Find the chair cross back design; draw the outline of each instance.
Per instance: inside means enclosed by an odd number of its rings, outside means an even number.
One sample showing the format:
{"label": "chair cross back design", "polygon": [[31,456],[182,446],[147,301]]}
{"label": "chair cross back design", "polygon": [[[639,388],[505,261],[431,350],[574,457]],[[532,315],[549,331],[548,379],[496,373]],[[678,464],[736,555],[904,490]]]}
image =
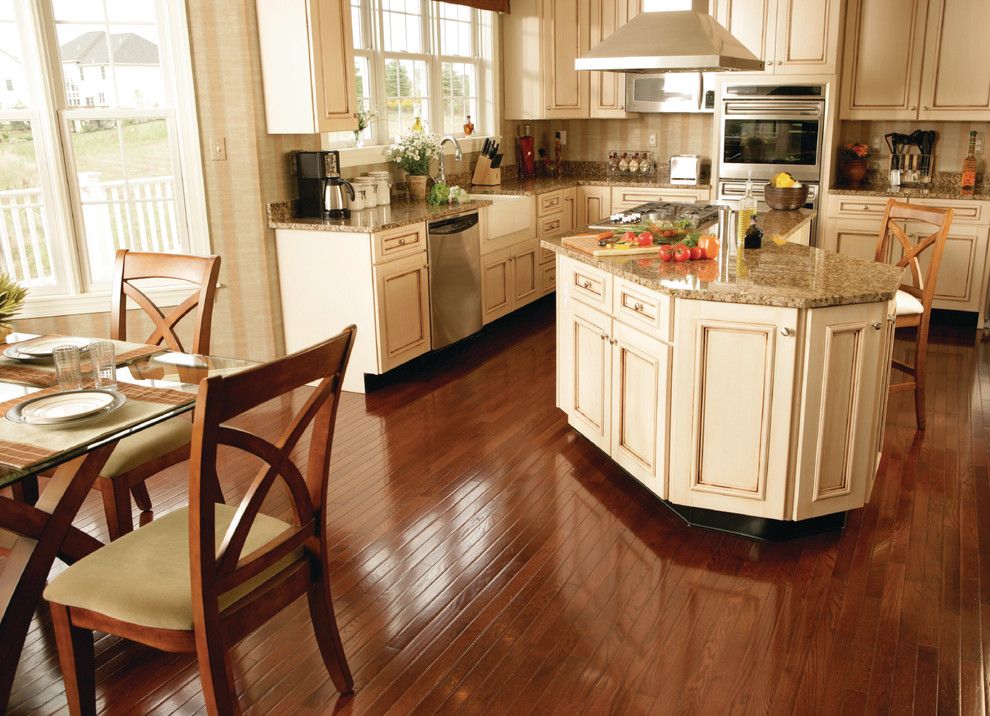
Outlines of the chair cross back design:
{"label": "chair cross back design", "polygon": [[[953,215],[952,209],[916,206],[890,199],[885,209],[875,256],[877,262],[887,262],[896,245],[902,253],[895,265],[910,271],[913,283],[902,282],[896,300],[896,327],[917,327],[915,361],[913,366],[898,360],[892,360],[892,368],[910,376],[911,380],[890,385],[891,392],[914,390],[915,396],[916,423],[919,429],[925,429],[925,371],[931,308],[942,258]],[[931,233],[920,230],[915,241],[898,221],[910,222],[914,225],[922,224],[932,229]],[[931,253],[927,270],[923,270],[921,260],[927,251]]]}
{"label": "chair cross back design", "polygon": [[[156,253],[143,253],[119,250],[116,255],[111,313],[111,337],[118,340],[126,340],[127,329],[126,320],[128,298],[134,301],[154,324],[154,330],[145,342],[151,345],[164,345],[173,351],[187,352],[175,330],[178,323],[192,311],[197,310],[191,349],[193,353],[205,354],[209,353],[213,309],[220,264],[219,256],[204,257]],[[199,289],[166,313],[132,282],[144,279],[165,279],[180,280],[198,285]]]}
{"label": "chair cross back design", "polygon": [[[50,603],[70,710],[74,714],[95,712],[95,678],[92,629],[115,634],[167,651],[196,652],[207,708],[212,715],[238,712],[228,648],[306,593],[317,644],[332,682],[344,694],[354,689],[333,611],[328,570],[329,553],[325,528],[332,440],[343,380],[356,329],[351,325],[335,338],[285,358],[230,376],[215,376],[199,382],[189,472],[189,504],[94,552],[56,577],[44,593]],[[247,411],[317,380],[321,381],[276,440],[271,440],[226,423]],[[217,464],[219,446],[233,447],[259,458],[263,464],[236,508],[224,504]],[[288,488],[292,517],[290,523],[260,513],[261,505],[279,477]],[[311,433],[305,470],[300,469],[291,456],[305,432]],[[146,586],[158,574],[171,575],[163,585]],[[144,565],[145,574],[133,574],[132,565]]]}

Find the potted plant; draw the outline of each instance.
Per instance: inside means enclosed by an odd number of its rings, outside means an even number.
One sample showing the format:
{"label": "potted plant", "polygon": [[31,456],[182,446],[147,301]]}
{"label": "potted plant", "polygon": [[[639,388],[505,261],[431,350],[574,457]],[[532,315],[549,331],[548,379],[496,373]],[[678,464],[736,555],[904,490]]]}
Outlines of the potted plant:
{"label": "potted plant", "polygon": [[869,171],[868,159],[870,151],[868,145],[864,143],[847,143],[840,148],[840,160],[838,168],[840,181],[844,187],[857,188],[861,186]]}
{"label": "potted plant", "polygon": [[410,198],[422,200],[426,198],[426,190],[427,178],[432,160],[439,157],[439,143],[435,135],[419,132],[413,132],[397,139],[388,149],[388,157],[408,174]]}
{"label": "potted plant", "polygon": [[0,273],[0,341],[5,340],[13,330],[10,320],[20,311],[28,291],[7,274]]}
{"label": "potted plant", "polygon": [[364,130],[368,128],[379,116],[377,111],[371,108],[367,108],[359,111],[354,115],[358,123],[358,128],[354,131],[355,147],[363,147],[365,140],[363,136]]}

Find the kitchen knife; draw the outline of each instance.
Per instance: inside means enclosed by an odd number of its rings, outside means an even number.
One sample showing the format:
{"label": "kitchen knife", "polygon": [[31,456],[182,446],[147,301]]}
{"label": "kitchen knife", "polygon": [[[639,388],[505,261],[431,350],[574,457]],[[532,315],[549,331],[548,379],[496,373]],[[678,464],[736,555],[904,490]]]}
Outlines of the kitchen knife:
{"label": "kitchen knife", "polygon": [[499,153],[494,155],[491,162],[491,169],[499,168],[504,154]]}
{"label": "kitchen knife", "polygon": [[493,139],[493,144],[490,155],[493,159],[498,154],[500,147],[500,142],[494,141]]}
{"label": "kitchen knife", "polygon": [[482,156],[488,156],[488,151],[490,147],[491,138],[486,138],[483,145],[481,152]]}

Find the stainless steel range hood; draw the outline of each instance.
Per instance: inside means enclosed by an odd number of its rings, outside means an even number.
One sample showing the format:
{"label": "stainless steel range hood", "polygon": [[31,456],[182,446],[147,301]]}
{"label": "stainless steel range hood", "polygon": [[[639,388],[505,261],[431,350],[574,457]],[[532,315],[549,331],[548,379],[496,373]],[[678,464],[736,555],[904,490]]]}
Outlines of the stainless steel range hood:
{"label": "stainless steel range hood", "polygon": [[643,12],[575,61],[575,69],[623,72],[627,73],[759,71],[764,69],[764,62],[756,57],[709,14],[698,11]]}

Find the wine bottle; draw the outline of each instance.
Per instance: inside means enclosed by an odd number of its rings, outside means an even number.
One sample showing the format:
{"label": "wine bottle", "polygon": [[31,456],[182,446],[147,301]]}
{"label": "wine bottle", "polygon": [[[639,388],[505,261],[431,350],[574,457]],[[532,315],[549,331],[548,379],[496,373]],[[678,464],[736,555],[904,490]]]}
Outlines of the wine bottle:
{"label": "wine bottle", "polygon": [[967,196],[972,196],[975,192],[977,165],[977,160],[975,154],[975,149],[977,132],[974,130],[969,132],[969,141],[968,152],[962,163],[961,188],[962,195]]}

